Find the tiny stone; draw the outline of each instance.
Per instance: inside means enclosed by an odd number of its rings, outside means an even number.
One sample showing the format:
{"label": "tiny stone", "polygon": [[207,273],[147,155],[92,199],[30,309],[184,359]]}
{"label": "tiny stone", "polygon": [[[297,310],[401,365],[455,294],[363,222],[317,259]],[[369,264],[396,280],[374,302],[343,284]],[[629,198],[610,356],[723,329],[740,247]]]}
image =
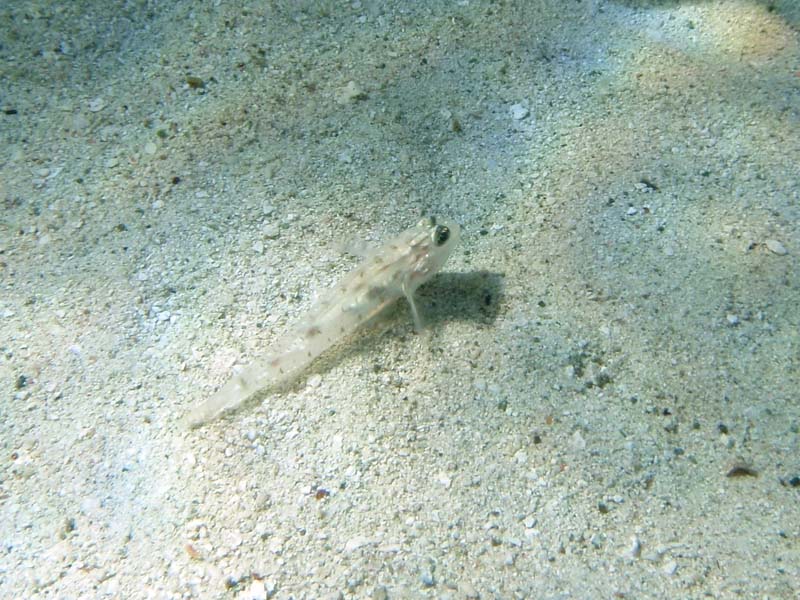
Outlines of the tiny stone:
{"label": "tiny stone", "polygon": [[426,587],[431,587],[435,585],[435,580],[433,574],[428,571],[424,571],[421,576],[421,580],[422,584]]}
{"label": "tiny stone", "polygon": [[728,314],[726,317],[727,323],[731,326],[735,326],[739,324],[739,318],[737,315],[733,314]]}
{"label": "tiny stone", "polygon": [[630,216],[636,215],[638,211],[635,207],[632,206],[627,209],[627,215]]}
{"label": "tiny stone", "polygon": [[632,558],[638,558],[641,554],[641,543],[637,535],[635,535],[631,538],[631,542],[628,551],[629,556]]}
{"label": "tiny stone", "polygon": [[152,142],[147,142],[144,147],[144,152],[149,155],[154,155],[157,151],[157,147],[155,143],[151,141]]}
{"label": "tiny stone", "polygon": [[586,446],[586,442],[579,430],[576,430],[571,437],[570,444],[573,450],[578,451],[585,450]]}
{"label": "tiny stone", "polygon": [[97,112],[101,111],[105,107],[105,103],[103,99],[98,97],[90,101],[88,107],[91,112]]}
{"label": "tiny stone", "polygon": [[253,579],[250,586],[246,596],[252,600],[266,600],[267,596],[267,591],[264,584],[263,580]]}
{"label": "tiny stone", "polygon": [[357,536],[352,538],[345,543],[345,547],[344,549],[346,553],[350,553],[370,543],[369,539],[363,536]]}
{"label": "tiny stone", "polygon": [[266,238],[271,239],[277,238],[279,234],[279,229],[276,225],[272,224],[268,224],[263,226],[262,231],[263,234]]}
{"label": "tiny stone", "polygon": [[108,168],[112,168],[116,167],[119,163],[119,160],[115,157],[109,159],[105,161],[105,167]]}
{"label": "tiny stone", "polygon": [[778,255],[783,255],[787,254],[787,250],[779,240],[770,239],[765,241],[766,247],[772,252]]}
{"label": "tiny stone", "polygon": [[188,86],[193,89],[199,89],[205,87],[205,82],[202,78],[195,76],[189,75],[191,76],[187,76],[185,80]]}
{"label": "tiny stone", "polygon": [[258,240],[253,243],[252,248],[253,251],[258,254],[262,254],[264,251],[264,243],[259,240]]}
{"label": "tiny stone", "polygon": [[525,118],[529,115],[529,111],[526,107],[518,103],[511,106],[509,110],[511,115],[512,119],[519,121]]}
{"label": "tiny stone", "polygon": [[366,93],[360,88],[358,84],[351,80],[349,83],[338,91],[336,100],[340,104],[346,104],[365,99],[367,98]]}

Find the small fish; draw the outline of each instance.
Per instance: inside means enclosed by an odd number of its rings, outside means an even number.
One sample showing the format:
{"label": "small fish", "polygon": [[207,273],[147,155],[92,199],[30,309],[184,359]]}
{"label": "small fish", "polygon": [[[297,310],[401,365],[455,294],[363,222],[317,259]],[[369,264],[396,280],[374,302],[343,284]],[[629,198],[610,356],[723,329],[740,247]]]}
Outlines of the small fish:
{"label": "small fish", "polygon": [[282,383],[297,375],[322,353],[346,337],[389,305],[401,297],[405,297],[409,303],[416,328],[421,330],[422,324],[414,299],[415,290],[438,272],[452,252],[460,237],[460,226],[455,223],[427,218],[374,251],[366,257],[362,264],[331,288],[300,322],[281,338],[263,355],[235,375],[205,402],[191,411],[187,418],[190,427],[201,425],[238,406],[253,394],[265,387]]}

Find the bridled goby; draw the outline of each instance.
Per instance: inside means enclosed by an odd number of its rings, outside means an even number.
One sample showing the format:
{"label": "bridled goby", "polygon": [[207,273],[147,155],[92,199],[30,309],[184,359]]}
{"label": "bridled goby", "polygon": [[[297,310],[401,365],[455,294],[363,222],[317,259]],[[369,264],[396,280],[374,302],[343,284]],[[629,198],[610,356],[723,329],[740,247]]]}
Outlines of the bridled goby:
{"label": "bridled goby", "polygon": [[190,426],[201,425],[236,407],[263,388],[282,383],[294,377],[325,351],[342,340],[385,308],[401,297],[405,297],[409,303],[416,328],[421,330],[422,324],[414,299],[415,290],[438,272],[452,252],[460,237],[460,226],[455,223],[426,217],[416,225],[367,255],[362,263],[332,287],[288,333],[281,337],[260,357],[237,373],[212,396],[189,413],[187,420]]}

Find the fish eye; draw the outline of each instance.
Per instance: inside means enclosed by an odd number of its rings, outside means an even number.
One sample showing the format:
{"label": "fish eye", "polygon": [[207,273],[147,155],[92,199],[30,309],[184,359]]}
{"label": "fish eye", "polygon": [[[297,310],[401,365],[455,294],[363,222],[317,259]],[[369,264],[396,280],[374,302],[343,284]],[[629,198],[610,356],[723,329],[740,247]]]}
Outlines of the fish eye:
{"label": "fish eye", "polygon": [[450,236],[450,228],[441,225],[436,227],[433,233],[433,240],[435,245],[439,247],[445,244],[448,240]]}

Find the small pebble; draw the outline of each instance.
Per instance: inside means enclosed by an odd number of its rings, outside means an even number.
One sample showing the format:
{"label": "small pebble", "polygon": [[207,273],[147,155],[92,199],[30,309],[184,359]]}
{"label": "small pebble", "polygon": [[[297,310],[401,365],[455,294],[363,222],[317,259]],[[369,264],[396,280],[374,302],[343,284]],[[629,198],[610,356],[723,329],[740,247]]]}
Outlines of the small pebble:
{"label": "small pebble", "polygon": [[94,99],[89,102],[88,107],[91,112],[99,112],[105,108],[105,101],[99,97]]}
{"label": "small pebble", "polygon": [[772,252],[778,255],[783,255],[787,254],[787,250],[779,240],[770,239],[765,241],[766,247]]}
{"label": "small pebble", "polygon": [[529,115],[529,109],[521,104],[518,103],[511,106],[509,110],[511,115],[512,119],[519,121],[525,118]]}
{"label": "small pebble", "polygon": [[641,554],[641,544],[640,539],[635,534],[631,539],[630,545],[628,549],[628,555],[632,558],[638,558]]}
{"label": "small pebble", "polygon": [[345,543],[344,549],[346,553],[351,553],[360,548],[369,544],[370,540],[364,536],[357,536],[352,538]]}
{"label": "small pebble", "polygon": [[733,314],[727,314],[726,318],[727,322],[730,326],[735,326],[739,324],[739,318],[737,315]]}
{"label": "small pebble", "polygon": [[144,147],[144,152],[149,155],[154,155],[157,151],[157,147],[155,143],[151,141],[152,142],[147,142]]}
{"label": "small pebble", "polygon": [[575,451],[581,451],[585,450],[586,446],[586,442],[579,430],[576,430],[571,437],[570,442],[571,447]]}
{"label": "small pebble", "polygon": [[424,587],[431,587],[435,585],[435,581],[434,577],[432,573],[428,571],[424,571],[421,576],[421,581]]}
{"label": "small pebble", "polygon": [[266,600],[267,596],[267,591],[263,581],[258,579],[253,579],[251,583],[247,592],[246,596],[252,600]]}
{"label": "small pebble", "polygon": [[367,95],[356,82],[350,81],[347,85],[340,89],[337,94],[336,99],[339,104],[347,104],[366,99]]}
{"label": "small pebble", "polygon": [[202,78],[195,76],[187,76],[185,80],[188,86],[193,89],[200,89],[205,87],[205,82]]}

